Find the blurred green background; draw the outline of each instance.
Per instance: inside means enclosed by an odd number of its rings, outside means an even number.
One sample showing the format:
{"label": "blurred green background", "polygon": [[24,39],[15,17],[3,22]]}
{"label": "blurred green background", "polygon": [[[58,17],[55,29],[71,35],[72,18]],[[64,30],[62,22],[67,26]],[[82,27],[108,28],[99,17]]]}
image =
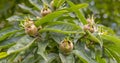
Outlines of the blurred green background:
{"label": "blurred green background", "polygon": [[[87,8],[83,9],[83,14],[84,14],[86,18],[90,15],[94,15],[95,19],[96,17],[95,21],[96,23],[105,25],[105,26],[109,27],[115,31],[117,33],[115,34],[120,36],[120,0],[71,0],[76,4],[83,3],[87,3],[89,4],[89,8],[88,6]],[[24,3],[22,2],[26,3],[27,6],[32,7],[32,5],[30,4],[28,0],[0,0],[0,29],[1,29],[10,25],[6,19],[13,15],[18,14],[18,13],[24,11],[20,9],[18,5],[20,3]]]}

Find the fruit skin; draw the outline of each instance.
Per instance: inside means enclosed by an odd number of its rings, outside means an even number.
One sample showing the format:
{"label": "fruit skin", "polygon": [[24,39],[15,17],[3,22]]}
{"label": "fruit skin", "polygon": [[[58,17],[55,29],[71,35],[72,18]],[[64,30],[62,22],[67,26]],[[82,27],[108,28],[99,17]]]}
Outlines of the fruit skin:
{"label": "fruit skin", "polygon": [[70,53],[73,49],[73,43],[69,40],[64,40],[60,43],[59,48],[61,51],[62,52],[65,54],[66,54]]}
{"label": "fruit skin", "polygon": [[40,12],[43,17],[46,16],[46,15],[51,13],[52,11],[48,8],[44,8],[40,11],[42,12]]}
{"label": "fruit skin", "polygon": [[37,28],[35,25],[31,25],[31,26],[25,28],[25,32],[29,35],[32,36],[36,36],[37,34],[38,29]]}

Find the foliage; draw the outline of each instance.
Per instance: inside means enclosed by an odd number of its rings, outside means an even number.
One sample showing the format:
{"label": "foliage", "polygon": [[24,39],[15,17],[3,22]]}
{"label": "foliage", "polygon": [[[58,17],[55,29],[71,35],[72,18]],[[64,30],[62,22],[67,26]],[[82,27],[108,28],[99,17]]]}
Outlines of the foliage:
{"label": "foliage", "polygon": [[[40,1],[38,0],[29,0],[28,3],[23,2],[23,3],[18,4],[19,8],[21,8],[22,11],[16,11],[14,12],[18,12],[12,16],[8,18],[7,17],[8,23],[13,23],[8,27],[3,28],[0,32],[0,63],[120,63],[120,50],[119,52],[120,44],[120,38],[117,36],[115,34],[113,30],[109,28],[99,24],[95,24],[93,16],[86,19],[84,15],[83,14],[81,9],[85,8],[89,5],[85,3],[77,4],[75,4],[72,2],[68,0],[53,0],[54,2],[51,7],[50,1],[44,0]],[[69,52],[68,54],[64,54],[65,52],[59,49],[61,48],[59,47],[63,41],[67,41],[68,39],[68,43],[66,42],[65,44],[64,44],[66,48],[69,47],[69,40],[73,45],[73,50]],[[34,33],[32,35],[28,34],[29,30],[25,28],[27,27],[30,28],[31,24],[32,23],[28,23],[29,21],[32,22],[30,21],[35,22],[31,25],[38,28],[38,30],[35,34],[37,34],[38,35],[34,35]],[[47,8],[46,7],[51,9],[52,11],[52,13],[45,15],[47,16],[42,16],[40,12],[43,8]],[[86,29],[84,29],[86,25],[87,25],[91,26]],[[93,28],[93,32],[89,31]],[[27,25],[24,24],[27,22]],[[31,30],[34,31],[36,30]]]}
{"label": "foliage", "polygon": [[94,15],[96,18],[96,22],[99,23],[103,24],[104,25],[112,28],[117,34],[118,35],[120,35],[120,28],[119,30],[120,26],[120,20],[119,22],[120,18],[118,17],[120,17],[119,13],[120,15],[120,10],[119,12],[120,8],[119,9],[120,3],[119,5],[120,1],[116,0],[102,0],[104,1],[100,0],[72,0],[73,2],[77,4],[82,3],[88,3],[89,5],[90,6],[84,9],[83,10],[83,14],[84,12],[85,16],[88,16],[89,13],[90,15],[93,14],[94,14]]}

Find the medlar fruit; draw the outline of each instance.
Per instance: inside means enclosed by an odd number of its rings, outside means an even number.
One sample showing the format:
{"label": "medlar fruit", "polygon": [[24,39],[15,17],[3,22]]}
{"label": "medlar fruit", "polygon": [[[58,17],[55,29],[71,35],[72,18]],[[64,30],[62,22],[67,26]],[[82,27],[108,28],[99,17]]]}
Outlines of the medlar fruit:
{"label": "medlar fruit", "polygon": [[59,48],[61,51],[62,52],[66,54],[70,53],[73,49],[73,43],[71,41],[67,40],[64,40],[60,43]]}
{"label": "medlar fruit", "polygon": [[41,13],[42,16],[46,16],[46,15],[51,13],[52,11],[48,8],[43,8],[40,13]]}
{"label": "medlar fruit", "polygon": [[36,36],[38,31],[37,27],[35,25],[31,25],[31,26],[25,28],[25,32],[29,35],[32,36]]}
{"label": "medlar fruit", "polygon": [[25,29],[25,33],[31,36],[36,36],[38,32],[38,30],[36,26],[35,27],[34,22],[29,20],[30,21],[25,21],[24,25]]}
{"label": "medlar fruit", "polygon": [[84,31],[88,31],[87,30],[91,32],[92,34],[94,31],[94,27],[92,25],[88,24],[84,26]]}

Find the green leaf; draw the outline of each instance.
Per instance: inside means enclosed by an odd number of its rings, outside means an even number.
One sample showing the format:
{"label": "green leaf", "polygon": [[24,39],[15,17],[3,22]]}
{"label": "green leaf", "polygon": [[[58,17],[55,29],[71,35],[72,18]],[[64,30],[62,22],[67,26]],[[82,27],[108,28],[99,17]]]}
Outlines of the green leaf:
{"label": "green leaf", "polygon": [[96,59],[98,63],[107,63],[106,59],[99,56],[96,56]]}
{"label": "green leaf", "polygon": [[57,22],[48,23],[46,27],[44,28],[54,28],[59,29],[60,28],[62,30],[66,30],[64,29],[70,30],[68,29],[73,30],[79,30],[77,29],[82,30],[82,28],[81,27],[71,23],[67,23],[59,21],[55,21]]}
{"label": "green leaf", "polygon": [[67,12],[67,10],[59,10],[61,11],[56,11],[47,15],[44,17],[39,19],[35,22],[36,26],[42,25],[42,24],[53,21],[53,19],[54,19]]}
{"label": "green leaf", "polygon": [[59,8],[61,5],[62,7],[62,4],[66,1],[64,0],[58,0],[56,7]]}
{"label": "green leaf", "polygon": [[35,59],[34,58],[34,55],[30,55],[26,57],[21,63],[34,63],[34,60],[37,60]]}
{"label": "green leaf", "polygon": [[58,33],[50,32],[50,36],[54,41],[55,39],[55,43],[56,41],[59,45],[61,41],[65,39],[63,38],[67,38],[66,37],[64,34]]}
{"label": "green leaf", "polygon": [[1,29],[0,36],[0,42],[6,39],[7,38],[8,38],[12,35],[19,31],[20,31],[22,30],[17,30],[11,27],[7,28],[6,28],[2,30]]}
{"label": "green leaf", "polygon": [[107,35],[101,35],[102,38],[109,41],[113,42],[117,45],[120,45],[120,38],[119,38],[115,36]]}
{"label": "green leaf", "polygon": [[48,43],[47,41],[42,41],[38,43],[38,50],[37,54],[41,55],[44,59],[45,61],[49,61],[48,60],[45,53],[45,48],[47,47]]}
{"label": "green leaf", "polygon": [[84,53],[80,51],[76,50],[73,50],[73,54],[75,54],[82,62],[87,63],[97,63],[94,61],[90,58]]}
{"label": "green leaf", "polygon": [[17,30],[14,31],[12,31],[7,33],[0,37],[0,41],[4,40],[8,37],[12,35],[14,35],[12,34],[17,32]]}
{"label": "green leaf", "polygon": [[51,53],[47,55],[47,61],[43,60],[42,63],[51,63],[57,56],[57,54],[53,53]]}
{"label": "green leaf", "polygon": [[88,6],[88,4],[84,3],[81,4],[73,5],[72,4],[70,8],[66,8],[66,10],[74,12],[76,12],[74,9],[80,10],[78,9],[84,8]]}
{"label": "green leaf", "polygon": [[116,52],[108,48],[105,49],[110,52],[110,53],[114,58],[111,59],[114,59],[115,58],[117,62],[120,63],[120,55]]}
{"label": "green leaf", "polygon": [[92,34],[88,31],[87,30],[88,38],[88,39],[97,43],[100,43],[101,44],[100,40],[97,38]]}
{"label": "green leaf", "polygon": [[4,57],[8,56],[7,52],[0,52],[0,59],[2,58],[6,58]]}
{"label": "green leaf", "polygon": [[[101,38],[105,40],[103,41],[107,40],[108,42],[108,44],[104,44],[104,45],[107,49],[109,46],[109,49],[111,49],[117,52],[118,53],[120,53],[120,51],[117,49],[120,49],[120,40],[117,36],[105,35],[101,35]],[[112,42],[112,43],[111,44],[111,42]]]}
{"label": "green leaf", "polygon": [[18,4],[19,7],[23,9],[23,10],[28,12],[34,15],[35,16],[40,16],[40,13],[38,11],[34,10],[33,9],[28,7],[23,4]]}
{"label": "green leaf", "polygon": [[[71,7],[71,9],[69,10],[74,11],[78,18],[84,25],[88,23],[87,22],[85,18],[82,14],[81,11],[80,12],[78,8],[80,7],[81,8],[88,6],[87,4],[80,4],[76,6],[75,4],[70,1],[66,0],[67,2]],[[72,6],[73,6],[73,7],[72,8]]]}
{"label": "green leaf", "polygon": [[35,39],[31,37],[30,38],[27,34],[26,36],[24,36],[19,40],[17,42],[17,44],[16,44],[10,48],[8,49],[7,53],[10,54],[20,52],[27,49],[28,48],[33,44],[36,39],[35,37]]}
{"label": "green leaf", "polygon": [[15,43],[16,45],[16,41],[18,41],[21,37],[25,35],[23,31],[22,33],[23,30],[20,31],[16,33],[8,39],[4,40],[0,43],[0,49],[6,49],[14,45]]}
{"label": "green leaf", "polygon": [[51,28],[46,28],[42,29],[39,31],[40,33],[48,31],[53,32],[61,33],[66,34],[73,34],[77,33],[84,34],[84,32],[74,31],[65,31],[57,29]]}
{"label": "green leaf", "polygon": [[39,3],[41,3],[37,0],[29,0],[30,3],[38,9],[41,10],[42,7],[41,7]]}
{"label": "green leaf", "polygon": [[6,19],[10,22],[19,21],[23,20],[23,16],[21,15],[22,16],[18,15],[14,15]]}
{"label": "green leaf", "polygon": [[68,23],[57,21],[55,22],[54,22],[47,24],[44,28],[39,31],[40,33],[48,31],[53,32],[67,34],[69,34],[74,33],[72,34],[76,33],[79,33],[84,34],[84,33],[80,27],[76,25],[71,23]]}
{"label": "green leaf", "polygon": [[72,54],[65,56],[63,54],[59,53],[60,58],[62,63],[75,63],[75,60],[73,55]]}

